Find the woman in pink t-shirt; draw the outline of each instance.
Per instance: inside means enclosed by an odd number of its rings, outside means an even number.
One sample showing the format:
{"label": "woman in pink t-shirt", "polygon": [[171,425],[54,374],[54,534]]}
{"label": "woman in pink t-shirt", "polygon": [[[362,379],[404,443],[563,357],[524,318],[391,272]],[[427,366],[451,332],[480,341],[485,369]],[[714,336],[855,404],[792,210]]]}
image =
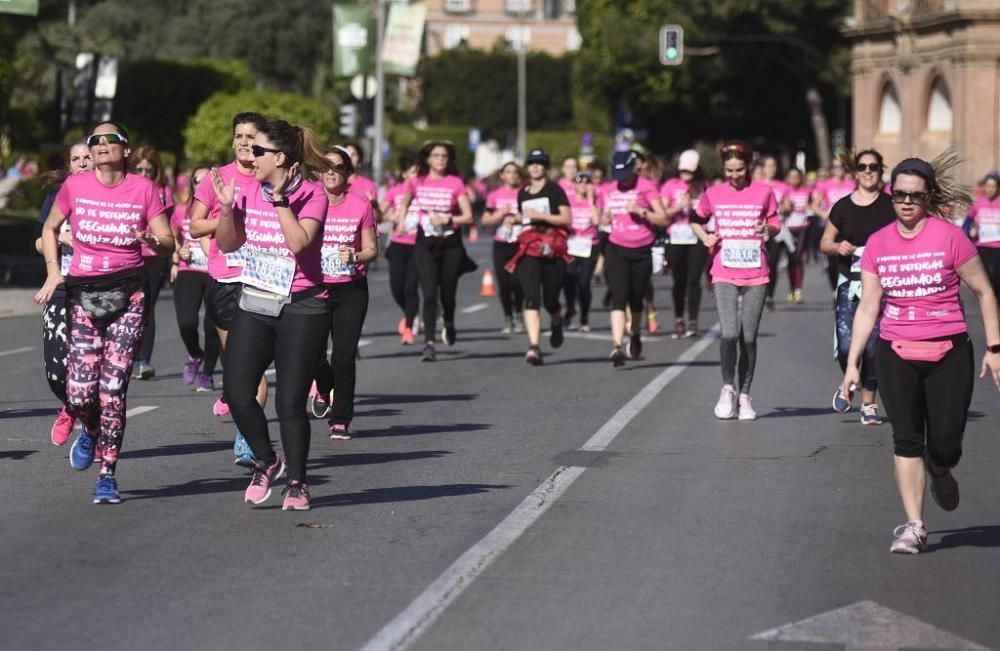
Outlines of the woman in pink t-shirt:
{"label": "woman in pink t-shirt", "polygon": [[518,164],[512,161],[503,165],[499,172],[502,185],[489,193],[486,198],[486,209],[482,217],[483,226],[494,226],[493,252],[493,264],[498,296],[505,318],[505,322],[501,330],[501,334],[524,333],[523,314],[524,294],[516,275],[507,271],[505,267],[518,251],[517,239],[522,229],[521,221],[517,206],[518,192],[523,183],[523,172]]}
{"label": "woman in pink t-shirt", "polygon": [[568,264],[564,284],[566,303],[563,326],[567,328],[575,312],[575,305],[579,301],[580,333],[590,333],[589,319],[592,300],[592,279],[599,254],[598,247],[598,226],[600,222],[602,202],[595,189],[588,172],[579,172],[574,179],[574,185],[568,196],[572,221],[569,234],[568,246],[569,252],[573,259]]}
{"label": "woman in pink t-shirt", "polygon": [[360,172],[365,161],[364,151],[360,143],[352,141],[344,144],[344,148],[350,153],[353,172],[349,181],[349,192],[370,203],[377,222],[381,223],[383,217],[378,198],[378,189],[374,181],[361,175]]}
{"label": "woman in pink t-shirt", "polygon": [[[787,229],[779,229],[779,235],[769,238],[765,244],[769,267],[769,279],[766,303],[767,308],[773,310],[775,306],[775,293],[780,276],[778,272],[782,256],[791,257],[794,251],[794,241]],[[779,215],[783,223],[788,214],[788,186],[780,180],[779,165],[776,157],[772,155],[764,155],[760,161],[760,181],[772,188],[778,207]],[[795,302],[793,293],[790,287],[788,302]]]}
{"label": "woman in pink t-shirt", "polygon": [[974,201],[968,212],[968,216],[974,221],[970,234],[976,242],[978,250],[995,294],[1000,295],[1000,175],[996,172],[989,172],[982,181],[983,195]]}
{"label": "woman in pink t-shirt", "polygon": [[310,429],[306,403],[316,364],[322,353],[329,326],[321,251],[328,201],[322,185],[315,180],[332,166],[312,129],[270,119],[258,130],[251,150],[255,158],[254,173],[257,184],[236,200],[236,180],[226,183],[216,169],[211,176],[220,209],[216,237],[221,253],[244,250],[243,286],[238,309],[233,318],[225,355],[224,391],[234,422],[249,444],[256,459],[252,479],[243,499],[250,504],[261,504],[270,497],[272,483],[285,472],[286,464],[271,445],[266,414],[256,398],[258,381],[273,361],[276,372],[275,404],[289,479],[284,494],[283,510],[308,510],[310,501],[305,469],[309,451]]}
{"label": "woman in pink t-shirt", "polygon": [[[660,193],[665,206],[668,221],[667,232],[669,240],[667,254],[673,279],[672,293],[675,317],[671,337],[675,339],[683,337],[694,337],[698,335],[698,319],[702,295],[701,280],[706,264],[707,252],[697,238],[692,227],[695,206],[701,194],[704,182],[699,169],[700,156],[696,150],[685,150],[680,156],[678,163],[678,176],[667,180],[661,188]],[[685,326],[685,307],[688,319]]]}
{"label": "woman in pink t-shirt", "polygon": [[[740,141],[732,141],[720,150],[727,183],[710,186],[702,195],[696,210],[699,217],[692,225],[696,235],[714,255],[711,272],[721,327],[720,348],[723,385],[714,412],[718,419],[754,420],[757,416],[751,404],[750,391],[756,363],[756,340],[766,296],[769,270],[764,241],[765,235],[773,237],[778,231],[777,202],[770,185],[750,181],[750,166],[753,154],[749,146]],[[708,233],[702,225],[714,216],[716,233]],[[740,372],[738,405],[736,378],[737,366]]]}
{"label": "woman in pink t-shirt", "polygon": [[[856,187],[854,179],[848,175],[845,165],[839,159],[835,159],[831,164],[829,177],[816,183],[814,190],[813,203],[813,211],[818,217],[814,225],[815,232],[814,239],[818,242],[828,220],[830,211],[835,204],[842,198],[851,194]],[[835,291],[837,286],[838,268],[836,256],[827,256],[827,275],[831,290]]]}
{"label": "woman in pink t-shirt", "polygon": [[787,191],[784,201],[784,225],[790,233],[794,244],[793,250],[788,253],[789,302],[801,304],[805,300],[802,291],[803,286],[805,257],[807,250],[807,244],[812,190],[806,182],[802,170],[792,167],[786,174]]}
{"label": "woman in pink t-shirt", "polygon": [[876,357],[878,384],[893,429],[895,478],[907,521],[895,530],[890,552],[915,554],[926,551],[927,531],[923,522],[923,503],[928,473],[933,499],[945,511],[955,510],[959,502],[959,487],[951,471],[962,457],[962,445],[974,383],[973,349],[959,292],[963,280],[978,300],[988,347],[981,364],[980,378],[988,373],[1000,391],[1000,318],[997,301],[975,248],[960,228],[928,214],[948,214],[955,201],[968,202],[968,194],[951,183],[950,171],[958,160],[947,155],[931,163],[914,158],[904,160],[892,171],[892,197],[897,221],[869,236],[861,260],[862,297],[853,322],[851,346],[840,392],[848,397],[860,383],[859,359],[882,311]]}
{"label": "woman in pink t-shirt", "polygon": [[310,407],[316,418],[323,418],[332,410],[328,423],[331,440],[350,440],[349,426],[353,418],[358,345],[369,302],[367,266],[378,258],[378,249],[375,214],[370,203],[350,192],[348,180],[354,170],[350,153],[346,148],[336,146],[327,150],[326,156],[332,165],[322,175],[322,182],[329,203],[323,235],[323,279],[328,292],[327,305],[329,310],[332,351],[329,362],[322,356],[316,372]]}
{"label": "woman in pink t-shirt", "polygon": [[419,218],[417,207],[411,202],[410,209],[404,214],[399,211],[407,188],[407,183],[417,175],[417,159],[411,155],[404,155],[400,161],[400,175],[404,181],[389,188],[382,201],[381,212],[394,225],[386,255],[389,265],[389,280],[391,295],[404,314],[397,328],[403,345],[412,345],[414,340],[415,323],[419,309],[419,280],[414,252]]}
{"label": "woman in pink t-shirt", "polygon": [[[121,501],[114,475],[125,429],[126,394],[133,363],[144,332],[148,292],[140,245],[145,244],[163,256],[173,251],[174,241],[157,188],[147,178],[127,172],[128,134],[122,125],[112,122],[98,123],[87,140],[96,171],[69,176],[62,185],[42,231],[42,246],[48,277],[34,300],[43,305],[65,280],[70,328],[67,344],[67,400],[72,413],[83,425],[70,453],[71,463],[76,470],[86,470],[97,457],[100,461],[100,475],[95,488],[95,503],[117,503]],[[69,219],[74,240],[72,259],[64,280],[58,257],[58,238],[63,222]]]}

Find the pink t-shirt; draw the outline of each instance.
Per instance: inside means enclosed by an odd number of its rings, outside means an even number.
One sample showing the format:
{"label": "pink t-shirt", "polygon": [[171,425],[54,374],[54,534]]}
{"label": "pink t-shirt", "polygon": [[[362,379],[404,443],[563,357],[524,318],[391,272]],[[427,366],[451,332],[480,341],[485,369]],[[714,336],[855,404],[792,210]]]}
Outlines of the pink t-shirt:
{"label": "pink t-shirt", "polygon": [[762,223],[778,228],[780,224],[774,193],[769,185],[758,182],[753,182],[737,192],[729,183],[714,185],[706,190],[699,201],[696,211],[703,218],[714,217],[718,244],[710,272],[715,282],[724,282],[739,286],[748,286],[766,284],[770,278],[763,237],[754,230]]}
{"label": "pink t-shirt", "polygon": [[993,248],[1000,248],[1000,194],[991,201],[984,196],[976,199],[968,210],[968,214],[976,223],[978,231],[977,246]]}
{"label": "pink t-shirt", "polygon": [[[243,268],[243,259],[241,251],[225,254],[219,251],[216,240],[213,236],[209,242],[208,270],[212,278],[221,281],[235,282],[240,276]],[[242,197],[253,192],[259,192],[259,185],[253,175],[241,173],[235,161],[219,169],[220,175],[223,181],[227,186],[235,178],[235,197],[234,204],[239,203]],[[218,219],[220,208],[210,179],[206,178],[198,187],[195,193],[195,199],[205,205],[208,209],[208,219]]]}
{"label": "pink t-shirt", "polygon": [[824,211],[828,211],[837,201],[853,192],[855,188],[855,182],[846,178],[840,181],[833,179],[829,179],[820,183],[817,183],[815,191],[820,194],[821,200],[821,206]]}
{"label": "pink t-shirt", "polygon": [[[164,210],[167,211],[176,205],[175,204],[173,194],[170,189],[164,186],[158,186],[157,189],[164,206]],[[141,253],[144,258],[158,256],[158,253],[144,243],[140,241]]]}
{"label": "pink t-shirt", "polygon": [[363,176],[357,175],[350,182],[348,189],[349,193],[370,202],[378,199],[378,192],[377,187],[373,181]]}
{"label": "pink t-shirt", "polygon": [[557,183],[564,191],[568,197],[572,195],[575,191],[575,184],[573,180],[568,180],[564,178],[560,178]]}
{"label": "pink t-shirt", "polygon": [[[596,244],[598,231],[597,226],[593,220],[594,210],[589,199],[585,197],[578,196],[574,188],[567,193],[572,219],[569,236],[576,237],[590,238]],[[595,204],[600,205],[600,200],[595,198]]]}
{"label": "pink t-shirt", "polygon": [[152,219],[164,213],[164,208],[160,194],[153,182],[137,174],[127,174],[116,186],[105,186],[98,179],[95,172],[73,174],[65,180],[56,196],[55,203],[68,220],[75,240],[68,276],[75,278],[95,278],[143,266],[140,243],[134,233],[135,227],[144,232]]}
{"label": "pink t-shirt", "polygon": [[366,275],[366,264],[360,262],[347,265],[340,263],[338,253],[340,245],[350,246],[356,253],[362,249],[362,231],[376,227],[373,208],[368,200],[348,192],[343,201],[337,205],[330,204],[327,209],[323,235],[323,279],[325,283],[332,284],[344,283]]}
{"label": "pink t-shirt", "polygon": [[791,187],[779,180],[774,179],[769,181],[765,179],[763,182],[771,187],[776,200],[779,205],[787,195]]}
{"label": "pink t-shirt", "polygon": [[880,324],[880,337],[885,340],[925,340],[967,332],[967,327],[959,293],[961,281],[955,271],[977,254],[976,248],[961,229],[939,218],[928,218],[922,230],[914,238],[906,239],[900,234],[895,221],[869,237],[860,261],[861,269],[877,275],[886,298],[886,304]]}
{"label": "pink t-shirt", "polygon": [[642,209],[651,209],[652,201],[658,198],[659,194],[657,187],[652,181],[640,176],[632,189],[624,191],[619,188],[617,183],[605,194],[604,201],[605,210],[610,213],[612,230],[608,241],[626,248],[639,248],[651,245],[655,239],[655,233],[649,221],[629,213],[627,207],[629,202],[634,202]]}
{"label": "pink t-shirt", "polygon": [[785,224],[790,230],[797,231],[807,227],[808,221],[809,209],[813,193],[812,189],[806,185],[802,185],[798,187],[788,186],[788,190],[786,195],[790,200],[792,207],[792,212],[785,220]]}
{"label": "pink t-shirt", "polygon": [[[680,244],[684,245],[699,244],[691,228],[691,209],[684,209],[670,217],[667,230],[671,244]],[[667,209],[680,204],[690,189],[690,183],[676,177],[667,180],[660,189],[660,194]]]}
{"label": "pink t-shirt", "polygon": [[434,212],[454,215],[458,214],[458,198],[465,194],[465,186],[461,178],[451,175],[440,178],[434,178],[430,176],[413,178],[408,184],[408,191],[412,196],[420,215],[420,227],[425,236],[445,236],[454,233],[454,227],[449,224],[434,228],[430,220],[430,213]]}
{"label": "pink t-shirt", "polygon": [[[501,186],[489,193],[486,199],[486,208],[492,211],[500,210],[501,215],[509,213],[518,214],[518,196],[519,188],[509,188]],[[509,228],[505,228],[502,220],[495,225],[494,241],[505,243],[511,243],[515,242],[522,229],[520,224],[516,224]]]}
{"label": "pink t-shirt", "polygon": [[[406,245],[414,245],[416,241],[419,212],[416,206],[416,202],[411,202],[405,218],[405,232],[398,232],[394,229],[390,241],[395,244]],[[398,215],[399,210],[407,191],[407,184],[398,183],[389,188],[383,200],[388,203],[394,215]]]}
{"label": "pink t-shirt", "polygon": [[[264,199],[262,189],[258,184],[255,190],[246,194],[237,201],[234,207],[234,218],[244,222],[247,237],[243,249],[249,268],[253,263],[248,259],[253,256],[270,256],[276,258],[294,258],[294,272],[290,289],[292,293],[299,292],[323,283],[321,260],[322,237],[317,237],[311,245],[297,255],[289,250],[281,227],[277,210],[272,204]],[[287,197],[292,211],[300,220],[312,219],[324,224],[328,203],[324,189],[319,183],[303,180],[300,186]],[[246,274],[243,283],[247,283]]]}
{"label": "pink t-shirt", "polygon": [[187,205],[182,203],[176,205],[170,221],[174,231],[180,234],[177,243],[178,247],[185,246],[190,250],[189,260],[180,259],[178,266],[178,271],[194,271],[202,273],[208,273],[208,261],[207,256],[202,249],[200,239],[190,237],[190,215],[187,209]]}

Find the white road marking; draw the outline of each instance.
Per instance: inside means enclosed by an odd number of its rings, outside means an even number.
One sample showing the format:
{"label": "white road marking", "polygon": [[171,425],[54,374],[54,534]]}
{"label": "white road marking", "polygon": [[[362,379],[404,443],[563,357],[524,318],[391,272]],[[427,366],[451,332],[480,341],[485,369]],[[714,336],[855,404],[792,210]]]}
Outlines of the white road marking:
{"label": "white road marking", "polygon": [[459,313],[466,314],[470,314],[478,312],[484,310],[488,308],[488,303],[477,303],[461,309]]}
{"label": "white road marking", "polygon": [[26,347],[22,347],[0,352],[0,357],[17,354],[25,352],[29,352],[35,350],[35,347],[27,346]]}
{"label": "white road marking", "polygon": [[126,411],[126,418],[130,418],[136,416],[158,409],[158,406],[138,406],[140,407],[135,407]]}
{"label": "white road marking", "polygon": [[373,341],[375,340],[364,338],[360,338],[358,344],[358,348],[361,348],[369,345],[375,342]]}
{"label": "white road marking", "polygon": [[899,612],[887,608],[871,601],[864,601],[750,636],[750,640],[844,645],[848,650],[861,649],[893,650],[901,648],[944,649],[959,651],[989,651],[987,648]]}
{"label": "white road marking", "polygon": [[[491,531],[456,560],[400,613],[380,630],[362,647],[361,651],[403,650],[412,645],[461,594],[514,542],[556,502],[587,469],[579,466],[560,466]],[[580,450],[603,451],[641,411],[700,354],[716,340],[719,326],[717,325],[702,338],[685,351],[677,361],[654,378],[605,423],[586,443]]]}

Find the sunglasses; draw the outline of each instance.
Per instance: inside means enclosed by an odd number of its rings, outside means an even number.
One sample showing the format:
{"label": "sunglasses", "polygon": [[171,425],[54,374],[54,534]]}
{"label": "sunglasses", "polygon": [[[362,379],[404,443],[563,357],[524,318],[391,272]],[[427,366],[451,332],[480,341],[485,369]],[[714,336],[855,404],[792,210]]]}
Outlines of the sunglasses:
{"label": "sunglasses", "polygon": [[267,148],[257,145],[251,145],[251,151],[252,155],[256,158],[262,157],[266,153],[280,153],[280,149]]}
{"label": "sunglasses", "polygon": [[134,169],[135,172],[140,174],[147,175],[145,174],[151,175],[155,172],[155,168],[151,166],[136,166]]}
{"label": "sunglasses", "polygon": [[882,166],[877,163],[863,164],[865,163],[860,163],[856,166],[856,170],[858,173],[871,172],[873,173],[882,171]]}
{"label": "sunglasses", "polygon": [[589,183],[591,182],[591,178],[589,176],[585,175],[577,175],[574,180],[577,183]]}
{"label": "sunglasses", "polygon": [[92,134],[88,138],[86,142],[89,147],[93,147],[99,145],[102,139],[109,145],[118,145],[125,146],[129,140],[120,134],[113,132],[110,133]]}
{"label": "sunglasses", "polygon": [[345,175],[347,170],[346,165],[342,164],[335,164],[331,163],[326,171],[329,172],[335,172],[342,175]]}
{"label": "sunglasses", "polygon": [[898,190],[893,190],[892,195],[892,201],[899,204],[906,203],[911,203],[919,205],[925,204],[929,197],[929,193],[921,191],[909,192]]}
{"label": "sunglasses", "polygon": [[199,185],[201,182],[203,177],[192,177],[191,181],[193,185]]}

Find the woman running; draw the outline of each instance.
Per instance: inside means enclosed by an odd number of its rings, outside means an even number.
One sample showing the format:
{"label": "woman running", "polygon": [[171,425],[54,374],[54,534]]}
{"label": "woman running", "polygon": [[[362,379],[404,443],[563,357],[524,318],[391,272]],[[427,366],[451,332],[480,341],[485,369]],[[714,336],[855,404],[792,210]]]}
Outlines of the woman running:
{"label": "woman running", "polygon": [[632,316],[630,338],[627,355],[632,360],[640,359],[641,351],[641,318],[644,298],[647,294],[647,287],[651,281],[652,263],[651,247],[656,237],[655,228],[666,226],[666,214],[657,188],[653,182],[639,174],[640,156],[631,150],[614,153],[612,161],[613,186],[604,194],[604,211],[612,229],[604,253],[606,260],[606,277],[612,300],[610,319],[613,341],[613,347],[610,358],[615,367],[624,365],[626,356],[624,341],[626,329],[626,307],[630,308]]}
{"label": "woman running", "polygon": [[409,209],[405,214],[399,211],[406,192],[408,182],[417,176],[417,162],[414,157],[407,155],[400,159],[401,182],[388,189],[381,206],[382,214],[388,216],[393,225],[393,229],[386,255],[389,265],[389,284],[394,300],[403,312],[403,316],[397,328],[402,345],[412,345],[414,341],[415,322],[419,309],[419,280],[414,252],[419,216],[415,204],[411,203]]}
{"label": "woman running", "polygon": [[423,322],[425,345],[422,351],[422,361],[436,362],[435,338],[437,333],[438,302],[442,306],[444,326],[442,338],[449,347],[455,343],[457,335],[455,325],[456,298],[458,281],[466,255],[461,235],[461,227],[473,223],[472,208],[456,165],[454,144],[446,141],[430,141],[421,148],[418,158],[418,176],[410,181],[400,208],[404,213],[408,211],[411,202],[415,202],[420,215],[416,244],[415,255],[423,296]]}
{"label": "woman running", "polygon": [[564,338],[559,300],[565,274],[567,258],[567,230],[571,222],[569,203],[565,192],[548,178],[549,156],[541,149],[532,149],[526,157],[527,184],[519,191],[517,198],[517,212],[521,215],[523,227],[518,239],[518,250],[505,268],[515,270],[524,294],[524,321],[529,341],[529,348],[525,357],[527,363],[537,366],[544,362],[540,349],[541,321],[540,310],[543,305],[550,316],[551,329],[550,342],[553,348],[560,348]]}
{"label": "woman running", "polygon": [[[92,131],[87,140],[96,172],[72,175],[62,184],[42,232],[42,245],[47,271],[46,281],[35,297],[36,303],[45,304],[64,281],[68,295],[67,402],[82,426],[70,452],[71,467],[83,471],[99,458],[100,471],[94,493],[94,503],[117,503],[121,501],[115,476],[116,465],[124,437],[127,389],[137,350],[143,335],[148,290],[140,243],[144,243],[159,255],[169,255],[175,247],[159,188],[141,175],[127,173],[128,135],[124,127],[114,122],[101,122]],[[73,236],[73,251],[68,276],[61,275],[57,242],[62,225],[68,218]]]}
{"label": "woman running", "polygon": [[599,254],[598,247],[598,226],[600,222],[601,201],[598,197],[589,174],[585,172],[579,172],[574,180],[574,187],[568,198],[572,220],[567,248],[572,259],[569,263],[564,283],[564,287],[567,300],[567,311],[564,315],[563,327],[568,327],[574,312],[571,308],[578,300],[580,320],[579,332],[586,333],[590,332],[589,318],[592,301],[592,279]]}
{"label": "woman running", "polygon": [[[67,339],[68,331],[66,291],[64,285],[58,285],[43,309],[43,354],[46,379],[52,392],[62,405],[50,432],[50,440],[57,446],[64,445],[70,436],[76,419],[67,400],[66,388],[67,382]],[[93,171],[94,167],[90,149],[86,142],[81,140],[70,146],[68,170],[57,173],[50,178],[55,189],[47,195],[41,208],[35,234],[35,249],[40,255],[44,255],[41,233],[62,184],[68,175]],[[69,220],[65,220],[59,232],[57,255],[62,277],[68,276],[72,255],[73,240]]]}
{"label": "woman running", "polygon": [[972,204],[967,214],[973,221],[971,235],[976,242],[979,254],[995,294],[1000,296],[1000,174],[992,172],[985,176],[982,183],[983,189],[983,195]]}
{"label": "woman running", "polygon": [[[769,279],[766,302],[766,306],[772,311],[775,307],[775,292],[780,275],[779,268],[782,255],[791,258],[793,241],[789,232],[785,228],[779,228],[779,234],[775,237],[768,238],[765,244],[769,267]],[[782,227],[788,214],[788,186],[779,179],[779,169],[776,157],[772,155],[765,155],[760,162],[760,182],[770,186],[774,192]],[[790,287],[789,292],[789,302],[792,302],[792,291]]]}
{"label": "woman running", "polygon": [[329,427],[331,441],[351,439],[349,427],[353,418],[358,344],[368,307],[369,295],[366,274],[367,265],[377,258],[378,250],[375,218],[371,203],[349,192],[348,179],[354,171],[349,150],[335,146],[325,153],[330,165],[321,178],[329,204],[323,233],[322,260],[323,279],[327,289],[332,349],[329,363],[323,355],[315,375],[316,394],[313,398],[312,413],[321,418],[332,409]]}
{"label": "woman running", "polygon": [[1000,391],[1000,320],[997,301],[976,249],[961,229],[931,214],[946,214],[970,197],[954,185],[949,172],[958,159],[947,153],[932,163],[913,158],[902,161],[891,173],[892,197],[897,221],[868,237],[860,263],[863,292],[853,325],[852,339],[841,391],[847,397],[862,380],[858,365],[869,337],[882,313],[876,359],[880,388],[893,431],[895,479],[907,522],[896,528],[890,552],[914,554],[926,551],[927,531],[922,517],[925,488],[929,474],[932,497],[941,509],[949,512],[959,507],[959,485],[952,472],[962,456],[962,443],[972,396],[975,370],[972,345],[960,296],[960,285],[963,281],[976,296],[982,316],[987,348],[981,363],[980,378],[988,374]]}
{"label": "woman running", "polygon": [[[142,246],[143,262],[148,281],[147,310],[147,322],[133,372],[134,379],[147,380],[155,376],[155,369],[151,363],[156,331],[155,309],[159,294],[166,280],[169,269],[170,258],[154,251],[151,247]],[[174,206],[172,191],[166,186],[164,170],[158,151],[153,146],[140,146],[130,154],[129,165],[132,172],[151,180],[156,186],[166,210],[167,219],[171,219]]]}
{"label": "woman running", "polygon": [[521,220],[518,210],[518,194],[523,182],[523,175],[520,166],[514,162],[508,162],[500,169],[499,174],[502,185],[488,194],[486,200],[486,210],[482,218],[483,225],[495,227],[493,246],[493,262],[498,294],[505,320],[501,333],[507,334],[524,332],[523,313],[524,293],[516,275],[506,270],[506,266],[519,250],[517,241],[522,229]]}
{"label": "woman running", "polygon": [[[897,219],[891,198],[882,191],[883,158],[879,152],[869,149],[854,155],[852,167],[857,173],[857,187],[854,192],[838,201],[831,210],[821,242],[821,251],[828,256],[835,256],[838,262],[838,282],[835,309],[835,335],[837,356],[842,372],[846,370],[852,342],[852,327],[858,307],[862,299],[862,283],[860,261],[869,237]],[[860,371],[862,376],[860,384],[862,397],[861,422],[865,425],[878,425],[882,422],[878,414],[875,399],[877,387],[875,356],[880,324],[876,322],[863,348]],[[834,397],[834,409],[843,413],[851,407],[848,397],[838,391]]]}
{"label": "woman running", "polygon": [[783,212],[786,216],[784,222],[794,242],[794,249],[789,252],[787,270],[790,288],[788,299],[790,303],[799,304],[804,302],[803,289],[805,261],[807,253],[809,224],[812,189],[805,182],[804,176],[799,168],[792,167],[786,175],[787,192],[785,196],[785,204]]}
{"label": "woman running", "polygon": [[[715,253],[711,271],[721,328],[720,350],[723,385],[714,412],[718,419],[755,420],[756,415],[751,402],[750,391],[756,363],[757,334],[765,302],[769,276],[764,237],[777,235],[780,223],[774,193],[769,185],[750,181],[749,172],[753,154],[749,146],[740,141],[731,141],[720,150],[726,182],[709,187],[702,196],[697,207],[698,220],[692,225],[695,233],[708,250]],[[708,233],[701,224],[713,217],[715,222],[715,234]]]}
{"label": "woman running", "polygon": [[313,132],[307,127],[295,126],[281,120],[268,120],[257,132],[252,145],[256,185],[244,185],[245,193],[235,205],[236,179],[226,182],[216,169],[211,178],[220,211],[215,237],[223,254],[244,248],[243,287],[228,339],[224,371],[224,391],[235,423],[251,447],[256,460],[251,481],[243,497],[248,504],[262,504],[271,494],[271,484],[285,472],[286,464],[271,445],[266,414],[256,398],[258,382],[273,360],[276,373],[275,407],[289,476],[282,510],[308,510],[310,506],[306,469],[310,440],[310,426],[306,411],[307,397],[318,359],[322,356],[330,321],[323,281],[321,250],[328,201],[322,185],[313,180],[332,166]]}
{"label": "woman running", "polygon": [[349,152],[354,172],[349,180],[349,191],[364,200],[369,202],[373,209],[377,222],[382,223],[382,213],[378,198],[378,188],[374,181],[360,174],[364,161],[364,150],[358,142],[348,142],[343,147]]}
{"label": "woman running", "polygon": [[170,279],[174,288],[174,305],[179,331],[188,355],[182,374],[184,384],[195,385],[197,392],[214,392],[214,374],[221,350],[220,338],[210,314],[206,309],[203,321],[204,331],[204,349],[199,342],[198,326],[199,312],[213,281],[208,273],[208,255],[200,239],[190,235],[191,208],[195,201],[194,194],[199,184],[206,179],[210,169],[206,166],[197,166],[191,171],[191,191],[186,201],[177,205],[171,218],[171,224],[177,248],[173,255]]}
{"label": "woman running", "polygon": [[[667,254],[673,278],[672,292],[675,317],[671,338],[694,337],[698,335],[698,320],[702,295],[701,278],[706,264],[707,250],[701,245],[692,227],[691,219],[703,186],[699,169],[700,156],[696,150],[685,150],[680,156],[678,164],[678,177],[670,179],[662,186],[660,194],[664,203],[668,224],[667,230],[669,238]],[[685,325],[685,307],[688,319]]]}
{"label": "woman running", "polygon": [[[813,201],[813,211],[819,218],[819,231],[824,232],[831,208],[840,200],[853,192],[855,188],[855,182],[847,176],[846,168],[841,160],[835,159],[831,165],[829,178],[818,182],[815,187]],[[835,257],[827,256],[827,274],[831,289],[836,290],[837,270],[837,261]]]}

